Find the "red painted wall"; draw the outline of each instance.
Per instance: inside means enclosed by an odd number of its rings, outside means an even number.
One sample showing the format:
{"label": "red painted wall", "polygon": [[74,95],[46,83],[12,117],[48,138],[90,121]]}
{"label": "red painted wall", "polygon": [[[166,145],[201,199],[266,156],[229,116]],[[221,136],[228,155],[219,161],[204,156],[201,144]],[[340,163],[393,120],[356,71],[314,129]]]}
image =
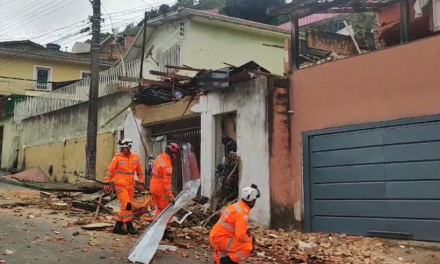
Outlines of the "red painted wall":
{"label": "red painted wall", "polygon": [[440,48],[440,37],[433,37],[411,43],[312,67],[299,70],[290,75],[291,83],[289,93],[291,107],[294,111],[291,124],[292,163],[293,201],[295,208],[295,218],[301,221],[302,187],[302,155],[301,138],[302,132],[355,124],[383,121],[436,114],[440,114]]}

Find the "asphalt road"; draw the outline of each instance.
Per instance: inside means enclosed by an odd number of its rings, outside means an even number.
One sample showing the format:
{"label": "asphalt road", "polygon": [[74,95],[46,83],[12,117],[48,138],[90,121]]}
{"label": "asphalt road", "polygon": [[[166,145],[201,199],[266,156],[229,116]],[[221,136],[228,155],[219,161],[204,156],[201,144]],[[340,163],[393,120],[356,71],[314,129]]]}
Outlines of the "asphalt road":
{"label": "asphalt road", "polygon": [[[67,224],[75,221],[66,216],[64,212],[50,215],[50,211],[42,211],[35,208],[24,208],[22,209],[0,209],[0,263],[13,264],[83,264],[89,264],[130,263],[127,258],[129,252],[139,237],[121,236],[112,234],[105,231],[86,231],[76,227],[67,227]],[[183,252],[179,248],[177,252],[168,252],[158,251],[152,263],[159,264],[175,264],[208,263],[206,259],[194,260],[195,250]],[[0,192],[4,192],[8,187],[0,183]],[[90,240],[98,241],[99,245],[89,245]],[[32,214],[35,218],[29,219],[28,214]],[[21,188],[10,187],[16,191]]]}

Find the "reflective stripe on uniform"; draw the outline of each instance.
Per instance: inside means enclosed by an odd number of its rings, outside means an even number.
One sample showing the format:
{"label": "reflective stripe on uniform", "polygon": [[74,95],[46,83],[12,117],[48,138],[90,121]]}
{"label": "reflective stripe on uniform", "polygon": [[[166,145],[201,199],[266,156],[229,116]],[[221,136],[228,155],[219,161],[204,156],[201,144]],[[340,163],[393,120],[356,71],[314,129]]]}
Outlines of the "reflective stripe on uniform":
{"label": "reflective stripe on uniform", "polygon": [[118,188],[116,191],[116,195],[117,194],[122,191],[122,188]]}
{"label": "reflective stripe on uniform", "polygon": [[232,205],[236,208],[236,209],[238,213],[242,213],[242,211],[238,204],[236,203]]}
{"label": "reflective stripe on uniform", "polygon": [[166,190],[167,192],[171,192],[172,190],[172,188],[167,188]]}
{"label": "reflective stripe on uniform", "polygon": [[237,252],[234,253],[237,255],[238,259],[239,257],[243,262],[246,258],[246,257],[242,255],[238,250]]}
{"label": "reflective stripe on uniform", "polygon": [[144,176],[144,173],[139,173],[136,175],[140,176]]}
{"label": "reflective stripe on uniform", "polygon": [[165,163],[162,161],[160,157],[158,157],[157,160],[163,167],[166,167]]}
{"label": "reflective stripe on uniform", "polygon": [[157,178],[161,179],[164,177],[157,175],[153,174],[152,176],[153,178]]}
{"label": "reflective stripe on uniform", "polygon": [[133,175],[134,177],[135,173],[136,172],[127,172],[116,170],[115,173],[126,175],[130,175],[129,176]]}
{"label": "reflective stripe on uniform", "polygon": [[224,227],[234,233],[235,233],[235,228],[225,222],[221,219],[217,222],[219,223]]}
{"label": "reflective stripe on uniform", "polygon": [[170,196],[166,195],[161,197],[164,199],[170,199]]}
{"label": "reflective stripe on uniform", "polygon": [[105,178],[112,178],[112,175],[108,174],[106,174]]}
{"label": "reflective stripe on uniform", "polygon": [[226,249],[229,251],[229,249],[230,251],[234,240],[234,237],[231,237],[229,241]]}
{"label": "reflective stripe on uniform", "polygon": [[123,219],[132,218],[133,218],[133,215],[123,215],[125,216],[119,215],[118,217]]}

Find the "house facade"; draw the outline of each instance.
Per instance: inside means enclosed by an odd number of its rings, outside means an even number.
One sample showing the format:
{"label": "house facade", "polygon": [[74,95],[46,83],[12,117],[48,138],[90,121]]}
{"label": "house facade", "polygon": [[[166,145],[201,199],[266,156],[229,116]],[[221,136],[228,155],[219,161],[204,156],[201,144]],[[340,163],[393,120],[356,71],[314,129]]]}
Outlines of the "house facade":
{"label": "house facade", "polygon": [[119,34],[115,36],[111,35],[109,36],[100,43],[100,56],[101,60],[113,61],[117,61],[121,59],[126,53],[129,49],[133,43],[135,39],[135,35]]}
{"label": "house facade", "polygon": [[[166,65],[179,66],[185,65],[200,69],[218,69],[230,65],[240,66],[252,60],[273,73],[282,74],[283,70],[284,53],[283,49],[265,46],[270,45],[283,46],[285,38],[290,38],[290,32],[277,27],[244,20],[204,11],[188,9],[183,9],[152,19],[147,22],[144,68],[143,77],[149,79],[160,79],[156,76],[149,74],[151,70],[156,71],[167,72]],[[125,59],[128,63],[141,57],[143,38],[143,27],[139,32]],[[189,75],[192,73],[184,73]]]}
{"label": "house facade", "polygon": [[[60,51],[60,46],[55,44],[49,44],[45,47],[30,41],[12,41],[10,42],[0,42],[0,94],[6,95],[11,94],[22,94],[32,96],[39,96],[51,91],[56,87],[53,83],[75,80],[80,80],[90,76],[90,57]],[[111,64],[102,63],[101,69],[111,68]]]}

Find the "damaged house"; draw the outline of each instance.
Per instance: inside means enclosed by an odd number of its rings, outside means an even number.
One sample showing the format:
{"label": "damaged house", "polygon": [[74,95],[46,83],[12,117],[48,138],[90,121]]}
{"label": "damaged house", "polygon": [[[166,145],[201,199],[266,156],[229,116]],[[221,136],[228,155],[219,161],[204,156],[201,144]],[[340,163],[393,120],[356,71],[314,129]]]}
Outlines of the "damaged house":
{"label": "damaged house", "polygon": [[[181,66],[168,66],[168,68],[179,68],[183,73],[187,71],[196,72],[196,77],[189,80],[183,75],[176,76],[171,73],[161,81],[131,78],[131,80],[140,82],[143,88],[133,94],[137,103],[135,115],[128,115],[124,127],[124,133],[135,139],[136,125],[130,125],[135,121],[143,124],[162,119],[167,116],[174,117],[163,124],[159,123],[145,126],[146,137],[150,143],[150,147],[155,155],[162,152],[168,142],[189,142],[193,145],[200,165],[201,195],[211,198],[211,210],[216,211],[226,204],[239,198],[239,190],[254,183],[258,186],[262,194],[250,217],[263,224],[289,229],[293,227],[293,216],[288,216],[294,210],[279,206],[274,194],[293,187],[286,184],[278,186],[271,182],[282,174],[291,172],[282,168],[282,162],[289,162],[286,158],[291,153],[288,148],[271,151],[271,147],[288,140],[288,111],[287,82],[285,77],[270,74],[268,70],[252,61],[238,67],[226,67],[216,70],[202,70]],[[155,100],[160,101],[163,91],[179,91],[193,95],[176,102],[170,102],[154,106],[148,105]],[[177,181],[180,176],[175,173],[174,191],[180,191]],[[273,211],[284,212],[284,218],[273,217]],[[130,78],[119,77],[128,81]],[[134,145],[142,148],[142,144]],[[149,99],[144,101],[144,97]]]}

